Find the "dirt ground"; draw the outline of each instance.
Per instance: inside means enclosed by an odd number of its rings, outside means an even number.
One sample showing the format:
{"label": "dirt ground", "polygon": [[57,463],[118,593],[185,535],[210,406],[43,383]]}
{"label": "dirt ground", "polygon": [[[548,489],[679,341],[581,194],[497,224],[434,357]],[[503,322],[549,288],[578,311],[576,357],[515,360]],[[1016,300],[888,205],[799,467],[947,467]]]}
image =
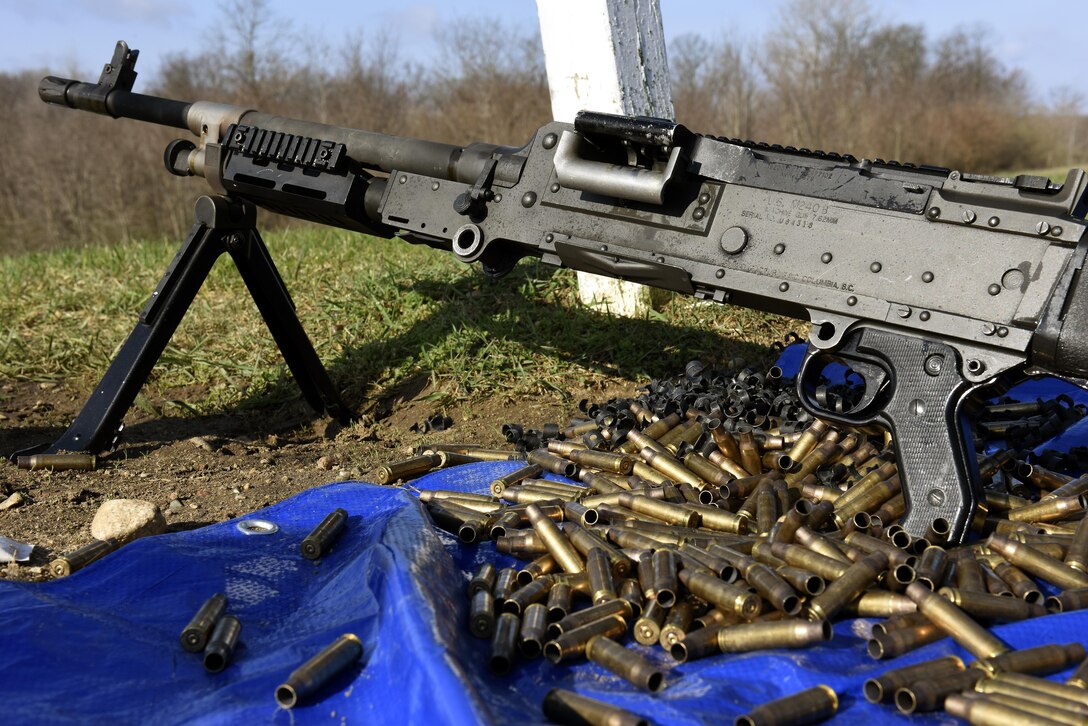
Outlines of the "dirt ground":
{"label": "dirt ground", "polygon": [[[104,500],[120,498],[149,500],[160,507],[172,532],[190,529],[229,519],[283,500],[303,490],[338,480],[366,480],[369,470],[407,456],[417,444],[455,441],[507,447],[499,427],[510,420],[536,428],[548,422],[566,423],[576,412],[578,401],[585,396],[597,401],[634,391],[619,381],[606,390],[572,391],[570,398],[530,401],[489,400],[438,409],[425,384],[376,401],[357,403],[361,420],[346,426],[315,415],[302,403],[199,417],[155,417],[135,407],[126,415],[124,436],[116,449],[101,457],[95,471],[23,471],[8,462],[0,462],[0,501],[19,491],[27,502],[0,512],[0,534],[35,546],[29,563],[0,565],[0,577],[17,580],[49,580],[48,563],[52,558],[90,542],[93,515]],[[78,412],[90,388],[0,380],[0,452],[4,455],[58,438]],[[454,424],[445,431],[422,434],[410,430],[440,412],[452,418]],[[164,400],[198,399],[199,391],[169,391]]]}

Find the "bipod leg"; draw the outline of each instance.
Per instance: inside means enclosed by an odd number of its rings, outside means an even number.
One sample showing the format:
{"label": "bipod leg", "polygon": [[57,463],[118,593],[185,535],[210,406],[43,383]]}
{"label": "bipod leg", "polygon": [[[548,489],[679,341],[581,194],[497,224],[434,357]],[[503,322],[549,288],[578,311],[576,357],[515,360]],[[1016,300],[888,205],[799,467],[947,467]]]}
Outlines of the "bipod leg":
{"label": "bipod leg", "polygon": [[314,410],[346,423],[354,418],[354,414],[344,402],[329,377],[311,342],[297,317],[295,306],[263,241],[255,226],[232,236],[227,247],[263,318],[304,396]]}
{"label": "bipod leg", "polygon": [[352,415],[335,390],[295,315],[293,305],[254,225],[256,209],[250,204],[225,198],[203,196],[196,203],[196,222],[145,306],[135,326],[95,390],[69,428],[45,452],[72,451],[99,452],[113,447],[121,431],[123,418],[177,328],[218,257],[229,250],[308,401],[316,410],[344,420]]}

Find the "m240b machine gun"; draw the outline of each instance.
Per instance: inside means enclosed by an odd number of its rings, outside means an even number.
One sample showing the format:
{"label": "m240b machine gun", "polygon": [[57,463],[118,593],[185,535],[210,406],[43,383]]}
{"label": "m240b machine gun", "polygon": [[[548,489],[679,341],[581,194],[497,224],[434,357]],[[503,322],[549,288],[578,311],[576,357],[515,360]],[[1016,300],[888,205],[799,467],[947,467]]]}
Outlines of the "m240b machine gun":
{"label": "m240b machine gun", "polygon": [[[545,124],[521,149],[479,143],[462,147],[284,118],[232,105],[171,100],[132,93],[137,53],[122,42],[96,84],[47,76],[38,91],[45,102],[187,130],[197,138],[175,140],[165,150],[166,167],[176,175],[204,177],[216,195],[198,199],[195,225],[98,389],[53,450],[99,450],[110,445],[124,415],[217,256],[226,251],[235,261],[307,399],[317,409],[339,418],[350,416],[295,316],[292,303],[254,226],[254,205],[295,217],[385,237],[398,236],[448,251],[490,275],[503,275],[523,256],[703,298],[811,320],[809,345],[798,376],[798,389],[806,409],[820,417],[856,427],[883,425],[892,431],[908,510],[902,526],[919,537],[937,523],[950,531],[950,542],[964,539],[982,493],[965,407],[967,396],[998,381],[1046,372],[1084,386],[1088,373],[1088,294],[1085,171],[1073,170],[1060,186],[1040,177],[997,178],[702,136],[670,120],[582,112],[573,123]],[[817,389],[829,360],[846,364],[865,382],[846,407],[828,407]]]}

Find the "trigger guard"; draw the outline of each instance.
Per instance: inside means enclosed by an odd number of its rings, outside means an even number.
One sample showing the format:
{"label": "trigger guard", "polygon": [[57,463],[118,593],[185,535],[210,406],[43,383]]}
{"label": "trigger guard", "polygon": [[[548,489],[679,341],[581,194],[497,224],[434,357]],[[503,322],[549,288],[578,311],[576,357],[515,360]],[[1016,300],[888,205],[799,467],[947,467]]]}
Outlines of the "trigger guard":
{"label": "trigger guard", "polygon": [[[835,422],[851,426],[866,426],[880,423],[879,414],[882,408],[880,399],[887,383],[893,379],[886,365],[873,357],[859,353],[856,346],[860,334],[854,333],[841,350],[834,353],[810,345],[802,362],[797,381],[798,392],[802,400],[815,415]],[[840,360],[864,381],[865,388],[860,401],[847,410],[831,410],[819,398],[827,399],[826,392],[822,397],[818,393],[820,387],[817,380],[824,367],[815,365],[816,358],[824,356]]]}

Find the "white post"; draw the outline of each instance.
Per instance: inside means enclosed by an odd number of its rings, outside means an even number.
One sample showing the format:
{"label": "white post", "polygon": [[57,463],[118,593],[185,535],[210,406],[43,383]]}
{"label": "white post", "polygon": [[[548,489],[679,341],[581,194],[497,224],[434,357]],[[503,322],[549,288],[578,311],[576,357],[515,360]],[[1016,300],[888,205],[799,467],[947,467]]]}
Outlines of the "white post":
{"label": "white post", "polygon": [[[554,119],[571,123],[579,110],[674,118],[659,0],[536,0]],[[578,272],[579,295],[583,303],[624,317],[642,317],[646,315],[659,291],[641,285]]]}

